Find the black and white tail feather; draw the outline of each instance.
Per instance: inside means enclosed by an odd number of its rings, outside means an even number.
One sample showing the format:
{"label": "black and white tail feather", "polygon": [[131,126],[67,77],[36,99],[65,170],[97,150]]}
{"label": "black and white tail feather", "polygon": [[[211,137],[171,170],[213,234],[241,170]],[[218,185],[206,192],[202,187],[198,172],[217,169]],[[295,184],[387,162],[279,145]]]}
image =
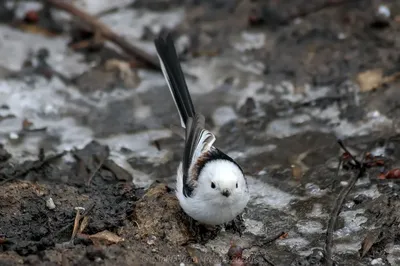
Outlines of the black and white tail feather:
{"label": "black and white tail feather", "polygon": [[209,131],[205,129],[205,117],[199,113],[196,113],[194,107],[176,51],[171,35],[164,36],[161,36],[155,40],[155,44],[163,74],[166,80],[179,114],[181,122],[181,126],[186,129],[185,136],[185,145],[182,163],[183,177],[183,192],[185,196],[190,196],[193,189],[195,176],[190,171],[194,170],[198,159],[205,153],[210,152],[216,139],[214,135]]}

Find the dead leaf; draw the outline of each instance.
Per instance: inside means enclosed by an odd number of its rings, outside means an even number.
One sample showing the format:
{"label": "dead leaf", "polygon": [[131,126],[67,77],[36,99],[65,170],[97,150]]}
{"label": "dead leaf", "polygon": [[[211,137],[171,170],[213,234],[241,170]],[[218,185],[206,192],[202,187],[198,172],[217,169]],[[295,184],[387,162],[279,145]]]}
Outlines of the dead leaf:
{"label": "dead leaf", "polygon": [[287,238],[289,234],[286,232],[282,234],[279,238],[280,239],[286,239]]}
{"label": "dead leaf", "polygon": [[95,246],[106,245],[116,244],[120,242],[124,241],[124,239],[113,233],[109,231],[105,230],[103,231],[90,236],[89,237],[92,241]]}
{"label": "dead leaf", "polygon": [[381,232],[379,229],[377,230],[375,230],[368,232],[362,243],[360,251],[361,251],[361,257],[363,257],[366,255],[373,245],[374,244],[375,244],[378,239]]}
{"label": "dead leaf", "polygon": [[136,72],[132,70],[130,65],[128,62],[116,59],[110,59],[105,62],[105,69],[108,71],[117,71],[118,74],[120,79],[124,81],[125,85],[129,87],[135,87],[138,85],[139,81],[139,77],[138,77]]}
{"label": "dead leaf", "polygon": [[197,253],[195,249],[191,247],[187,247],[186,249],[188,253],[191,258],[193,263],[195,264],[199,264],[199,260],[196,254]]}
{"label": "dead leaf", "polygon": [[23,129],[25,130],[30,128],[33,124],[32,122],[25,118],[22,123],[22,129]]}
{"label": "dead leaf", "polygon": [[303,173],[302,168],[300,166],[296,165],[291,165],[292,172],[292,176],[296,179],[300,179],[302,177]]}
{"label": "dead leaf", "polygon": [[371,69],[373,70],[368,70],[364,72],[358,74],[357,79],[361,91],[364,92],[372,90],[380,86],[384,81],[383,73],[382,69]]}
{"label": "dead leaf", "polygon": [[296,179],[300,179],[304,174],[306,172],[310,169],[309,168],[303,161],[309,154],[311,151],[310,149],[290,158],[289,159],[290,164],[291,162],[292,176]]}
{"label": "dead leaf", "polygon": [[85,210],[81,207],[76,207],[75,210],[76,210],[76,214],[74,222],[73,230],[71,238],[71,240],[73,240],[78,232],[80,221],[82,216],[81,215],[80,211],[84,211]]}
{"label": "dead leaf", "polygon": [[53,37],[57,36],[57,34],[35,24],[20,23],[16,25],[17,28],[23,31],[31,33],[36,34],[42,35],[48,37]]}
{"label": "dead leaf", "polygon": [[39,20],[39,16],[38,11],[34,10],[28,10],[30,11],[26,12],[24,20],[28,23],[37,23]]}

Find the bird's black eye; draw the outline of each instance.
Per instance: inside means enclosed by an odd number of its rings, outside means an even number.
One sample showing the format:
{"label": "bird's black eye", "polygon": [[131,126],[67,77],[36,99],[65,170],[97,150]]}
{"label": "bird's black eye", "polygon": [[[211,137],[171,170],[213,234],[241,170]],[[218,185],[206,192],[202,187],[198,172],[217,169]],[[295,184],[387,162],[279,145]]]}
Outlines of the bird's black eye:
{"label": "bird's black eye", "polygon": [[238,188],[238,183],[236,183],[236,188]]}
{"label": "bird's black eye", "polygon": [[216,187],[216,186],[214,182],[211,182],[211,188],[215,189]]}

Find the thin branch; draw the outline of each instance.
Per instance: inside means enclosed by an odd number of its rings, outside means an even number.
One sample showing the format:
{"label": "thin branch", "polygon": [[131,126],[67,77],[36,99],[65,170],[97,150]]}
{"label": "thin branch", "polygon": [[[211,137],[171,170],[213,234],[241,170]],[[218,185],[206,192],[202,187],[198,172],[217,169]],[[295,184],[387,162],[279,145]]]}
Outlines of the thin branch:
{"label": "thin branch", "polygon": [[275,266],[275,264],[268,258],[264,255],[262,255],[262,257],[265,261],[266,262],[271,266]]}
{"label": "thin branch", "polygon": [[297,12],[293,14],[290,14],[287,19],[286,18],[284,22],[288,23],[289,22],[299,18],[303,18],[315,13],[316,13],[327,8],[329,8],[339,6],[354,1],[359,1],[357,0],[327,0],[326,2],[309,9],[305,10],[304,9]]}
{"label": "thin branch", "polygon": [[358,167],[360,168],[362,166],[360,162],[352,155],[344,145],[342,141],[343,140],[338,139],[340,140],[337,141],[340,146],[352,159],[357,166]]}
{"label": "thin branch", "polygon": [[91,181],[97,172],[101,169],[104,164],[105,160],[109,157],[108,156],[104,156],[101,160],[99,160],[98,164],[89,177],[87,181],[87,186],[89,186],[91,182]]}
{"label": "thin branch", "polygon": [[113,32],[108,26],[101,22],[95,17],[77,8],[69,3],[58,0],[46,0],[48,4],[49,4],[56,8],[60,9],[69,13],[77,17],[87,24],[91,26],[95,31],[99,31],[102,37],[114,43],[124,50],[128,54],[141,60],[145,62],[155,69],[160,69],[160,64],[157,58],[151,55],[139,48],[134,46],[122,37]]}
{"label": "thin branch", "polygon": [[[341,140],[337,141],[341,147],[349,154],[354,161],[358,167],[359,171],[357,175],[355,175],[349,180],[349,184],[341,190],[337,198],[333,209],[330,216],[326,233],[325,252],[325,258],[326,266],[333,266],[332,253],[334,228],[335,228],[338,216],[345,200],[348,195],[353,188],[359,178],[360,178],[365,174],[366,168],[363,162],[365,157],[365,151],[362,157],[364,159],[360,162],[346,149]],[[339,175],[340,167],[342,161],[340,159],[336,174],[337,177]]]}

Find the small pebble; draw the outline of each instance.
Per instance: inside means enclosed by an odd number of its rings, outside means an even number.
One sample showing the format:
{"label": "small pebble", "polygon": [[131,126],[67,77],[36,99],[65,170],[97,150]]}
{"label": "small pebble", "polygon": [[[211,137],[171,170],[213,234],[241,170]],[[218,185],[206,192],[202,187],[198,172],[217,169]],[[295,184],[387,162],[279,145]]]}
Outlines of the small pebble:
{"label": "small pebble", "polygon": [[382,262],[382,258],[376,258],[378,259],[374,259],[371,261],[371,265],[384,265],[383,260]]}
{"label": "small pebble", "polygon": [[290,120],[292,120],[292,124],[296,125],[300,125],[311,120],[310,116],[309,116],[305,114],[299,114],[301,115],[296,115]]}
{"label": "small pebble", "polygon": [[360,204],[368,200],[369,200],[369,196],[368,198],[367,196],[363,194],[360,194],[356,196],[353,200],[355,204]]}
{"label": "small pebble", "polygon": [[353,201],[350,201],[344,204],[347,208],[351,209],[355,204]]}
{"label": "small pebble", "polygon": [[75,210],[78,211],[85,211],[85,208],[83,207],[75,207]]}
{"label": "small pebble", "polygon": [[305,186],[305,188],[309,195],[318,197],[323,195],[326,191],[327,190],[322,190],[318,185],[311,183],[307,183]]}
{"label": "small pebble", "polygon": [[338,39],[341,40],[347,39],[345,38],[347,37],[345,33],[339,33],[338,35]]}
{"label": "small pebble", "polygon": [[268,172],[266,170],[262,170],[258,172],[258,175],[264,175]]}
{"label": "small pebble", "polygon": [[19,138],[19,135],[17,134],[18,133],[12,132],[9,134],[9,138],[13,140],[15,140]]}
{"label": "small pebble", "polygon": [[391,13],[390,9],[386,6],[384,5],[380,5],[378,9],[378,14],[384,17],[389,18],[391,14]]}
{"label": "small pebble", "polygon": [[51,197],[47,199],[46,202],[46,207],[50,209],[51,210],[55,209],[56,207],[54,202],[52,198]]}
{"label": "small pebble", "polygon": [[302,23],[303,20],[301,18],[297,18],[292,22],[296,25],[297,25],[301,23]]}
{"label": "small pebble", "polygon": [[341,180],[340,185],[344,187],[344,186],[348,186],[348,182],[346,181],[342,181]]}
{"label": "small pebble", "polygon": [[154,245],[157,238],[155,237],[157,236],[152,235],[148,237],[147,240],[147,244],[150,245]]}

